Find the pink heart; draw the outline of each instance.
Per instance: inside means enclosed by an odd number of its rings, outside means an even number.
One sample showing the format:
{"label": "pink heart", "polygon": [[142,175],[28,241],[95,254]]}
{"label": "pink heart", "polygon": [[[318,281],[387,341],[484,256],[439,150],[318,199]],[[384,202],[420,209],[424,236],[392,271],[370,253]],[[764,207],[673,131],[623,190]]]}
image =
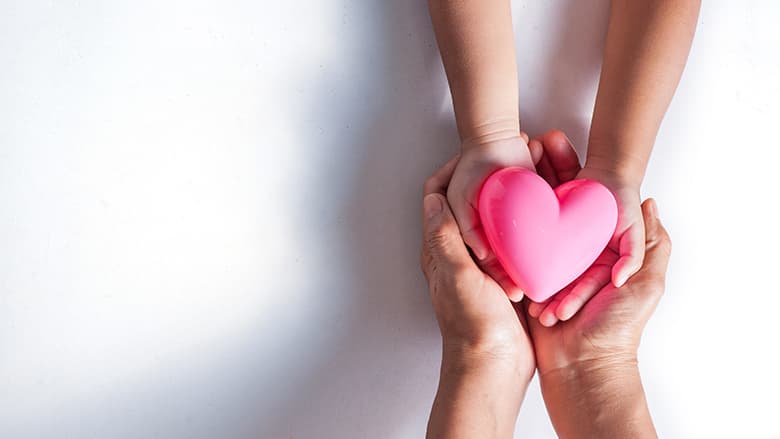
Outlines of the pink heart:
{"label": "pink heart", "polygon": [[532,301],[542,302],[576,279],[592,264],[607,245],[614,232],[617,222],[617,206],[614,196],[606,187],[596,181],[584,179],[572,180],[553,189],[538,174],[523,168],[505,168],[494,173],[485,182],[480,192],[479,203],[480,218],[488,240],[499,261],[510,277]]}

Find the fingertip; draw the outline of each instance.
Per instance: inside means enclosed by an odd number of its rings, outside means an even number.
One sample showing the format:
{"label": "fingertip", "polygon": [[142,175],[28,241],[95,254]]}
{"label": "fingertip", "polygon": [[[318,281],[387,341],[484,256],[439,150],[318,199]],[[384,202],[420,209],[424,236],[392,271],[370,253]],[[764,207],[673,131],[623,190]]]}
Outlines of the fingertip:
{"label": "fingertip", "polygon": [[528,314],[537,319],[543,310],[546,304],[545,303],[531,302],[530,302],[528,306]]}
{"label": "fingertip", "polygon": [[659,219],[658,207],[656,200],[652,198],[648,198],[643,202],[641,206],[643,214],[646,219]]}
{"label": "fingertip", "polygon": [[545,133],[543,137],[545,142],[550,144],[550,146],[559,146],[570,145],[571,143],[565,133],[559,129],[551,129]]}
{"label": "fingertip", "polygon": [[558,319],[554,312],[550,309],[546,309],[539,317],[539,321],[541,325],[547,327],[551,327],[555,325],[558,321]]}
{"label": "fingertip", "polygon": [[524,291],[514,283],[504,271],[502,267],[495,261],[496,265],[493,267],[486,266],[481,268],[485,269],[486,273],[499,283],[499,286],[503,289],[510,301],[515,302],[520,302],[524,296]]}
{"label": "fingertip", "polygon": [[520,302],[524,297],[524,293],[520,288],[516,287],[513,288],[505,289],[510,300],[510,301],[515,302]]}
{"label": "fingertip", "polygon": [[527,133],[523,131],[520,131],[520,136],[524,141],[527,144],[529,141],[529,137]]}
{"label": "fingertip", "polygon": [[477,259],[481,261],[487,259],[489,253],[487,249],[484,245],[483,243],[479,242],[477,243],[476,243],[471,247],[474,254]]}
{"label": "fingertip", "polygon": [[647,242],[655,240],[666,232],[659,216],[657,204],[654,199],[651,198],[644,201],[641,205],[645,229],[644,241]]}
{"label": "fingertip", "polygon": [[578,307],[574,304],[573,304],[572,300],[566,300],[569,298],[565,298],[561,303],[556,310],[556,316],[559,320],[564,321],[568,320],[578,311]]}
{"label": "fingertip", "polygon": [[426,220],[430,220],[441,213],[443,210],[445,200],[443,200],[443,195],[436,193],[430,193],[425,195],[423,199],[423,210],[424,216]]}
{"label": "fingertip", "polygon": [[628,274],[625,269],[625,258],[622,258],[617,261],[613,267],[611,276],[613,285],[618,288],[622,287],[626,282],[628,278]]}
{"label": "fingertip", "polygon": [[652,198],[651,197],[648,201],[653,218],[654,217],[660,221],[660,217],[656,200]]}
{"label": "fingertip", "polygon": [[534,166],[538,165],[543,155],[543,146],[541,142],[537,139],[531,139],[528,143],[529,151],[531,155]]}
{"label": "fingertip", "polygon": [[618,260],[613,268],[612,275],[612,281],[614,286],[618,288],[622,287],[634,273],[635,274],[641,267],[641,260],[637,260],[630,255],[622,257]]}
{"label": "fingertip", "polygon": [[476,225],[468,231],[462,233],[463,239],[466,244],[470,249],[475,258],[479,261],[484,261],[490,254],[486,236],[479,225]]}

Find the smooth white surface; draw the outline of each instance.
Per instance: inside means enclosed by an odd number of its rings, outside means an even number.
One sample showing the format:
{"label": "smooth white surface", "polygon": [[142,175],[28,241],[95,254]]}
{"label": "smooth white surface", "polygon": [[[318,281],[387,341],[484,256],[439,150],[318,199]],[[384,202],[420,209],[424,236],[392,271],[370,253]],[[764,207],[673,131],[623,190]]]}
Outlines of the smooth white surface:
{"label": "smooth white surface", "polygon": [[[420,191],[423,179],[457,150],[448,92],[423,0],[391,0],[272,2],[128,1],[0,1],[0,438],[311,438],[422,437],[438,374],[439,336],[418,264]],[[640,361],[651,408],[662,438],[780,437],[779,289],[776,277],[780,242],[777,184],[780,57],[780,3],[767,1],[706,2],[687,71],[661,131],[643,191],[657,199],[675,246],[666,295],[645,333]],[[515,1],[523,121],[530,132],[561,126],[583,147],[598,74],[608,2]],[[535,382],[530,389],[518,422],[517,437],[554,438]]]}

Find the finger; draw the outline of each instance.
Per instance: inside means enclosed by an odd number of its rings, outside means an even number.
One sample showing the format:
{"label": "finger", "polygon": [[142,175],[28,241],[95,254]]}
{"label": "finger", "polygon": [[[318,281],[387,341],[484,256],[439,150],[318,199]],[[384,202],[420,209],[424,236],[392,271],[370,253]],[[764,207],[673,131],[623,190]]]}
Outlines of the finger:
{"label": "finger", "polygon": [[556,314],[556,311],[560,304],[571,292],[574,285],[571,284],[550,298],[547,302],[543,309],[539,314],[538,320],[543,326],[550,327],[555,325],[559,320]]}
{"label": "finger", "polygon": [[424,197],[429,194],[436,193],[446,194],[446,190],[452,177],[452,176],[461,154],[457,154],[446,163],[434,172],[426,181],[423,186],[423,195]]}
{"label": "finger", "polygon": [[646,251],[644,265],[648,271],[652,271],[665,277],[672,246],[669,234],[661,223],[659,216],[656,202],[652,199],[648,199],[642,205],[642,210],[645,227],[645,231],[646,239],[645,243]]}
{"label": "finger", "polygon": [[551,164],[546,154],[543,154],[537,166],[537,172],[542,178],[546,180],[551,187],[556,187],[561,183],[558,179],[557,174],[554,168]]}
{"label": "finger", "polygon": [[529,141],[529,137],[527,133],[523,131],[520,131],[520,136],[524,141],[527,145]]}
{"label": "finger", "polygon": [[548,300],[541,302],[530,302],[528,306],[528,314],[537,319],[541,313],[549,302]]}
{"label": "finger", "polygon": [[593,265],[586,272],[576,283],[569,294],[564,297],[555,311],[556,317],[563,321],[567,320],[574,316],[587,302],[605,286],[609,284],[610,278],[611,266],[607,265]]}
{"label": "finger", "polygon": [[428,278],[430,279],[434,271],[441,271],[453,273],[463,267],[472,266],[476,269],[472,260],[461,237],[458,226],[444,196],[438,193],[425,195],[423,202],[423,227],[424,247],[423,252],[428,255],[424,262],[423,270]]}
{"label": "finger", "polygon": [[529,150],[531,154],[532,160],[535,166],[538,165],[543,155],[543,147],[541,142],[537,139],[531,139],[528,143]]}
{"label": "finger", "polygon": [[566,135],[561,130],[552,130],[544,134],[542,142],[544,147],[544,152],[556,174],[560,184],[568,181],[574,179],[581,169],[580,163],[573,145]]}
{"label": "finger", "polygon": [[545,307],[543,311],[539,315],[538,319],[541,324],[546,327],[551,327],[555,325],[559,320],[556,314],[556,310],[563,299],[568,293],[562,291],[554,296]]}
{"label": "finger", "polygon": [[523,298],[524,294],[523,290],[518,286],[514,282],[506,272],[499,262],[493,253],[484,261],[480,261],[479,264],[480,268],[498,283],[499,285],[505,292],[511,301],[518,302]]}
{"label": "finger", "polygon": [[619,239],[619,251],[620,257],[612,268],[612,282],[618,288],[625,284],[627,280],[641,268],[645,252],[645,240],[644,225],[641,223],[635,223],[628,228]]}
{"label": "finger", "polygon": [[485,233],[481,225],[478,213],[475,209],[471,209],[468,215],[472,218],[468,221],[463,221],[461,227],[464,231],[461,232],[462,238],[465,243],[471,250],[477,260],[480,261],[487,259],[490,254],[490,247]]}

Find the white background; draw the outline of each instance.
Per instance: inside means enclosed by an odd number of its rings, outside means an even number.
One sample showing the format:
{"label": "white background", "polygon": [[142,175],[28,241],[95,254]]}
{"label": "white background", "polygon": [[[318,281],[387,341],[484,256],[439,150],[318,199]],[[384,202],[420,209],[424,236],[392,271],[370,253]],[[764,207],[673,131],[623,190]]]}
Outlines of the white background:
{"label": "white background", "polygon": [[[446,85],[424,0],[239,1],[0,1],[0,438],[407,438],[422,437],[438,376],[439,335],[418,263],[420,193],[423,179],[457,150],[457,139]],[[780,438],[780,319],[778,194],[780,95],[780,4],[774,1],[710,1],[705,3],[687,71],[659,135],[642,193],[655,197],[675,243],[667,292],[645,333],[639,360],[651,408],[662,438]],[[604,1],[525,1],[514,3],[524,127],[533,133],[560,126],[583,148],[599,70],[608,3]],[[554,437],[534,381],[518,419],[518,437]]]}

